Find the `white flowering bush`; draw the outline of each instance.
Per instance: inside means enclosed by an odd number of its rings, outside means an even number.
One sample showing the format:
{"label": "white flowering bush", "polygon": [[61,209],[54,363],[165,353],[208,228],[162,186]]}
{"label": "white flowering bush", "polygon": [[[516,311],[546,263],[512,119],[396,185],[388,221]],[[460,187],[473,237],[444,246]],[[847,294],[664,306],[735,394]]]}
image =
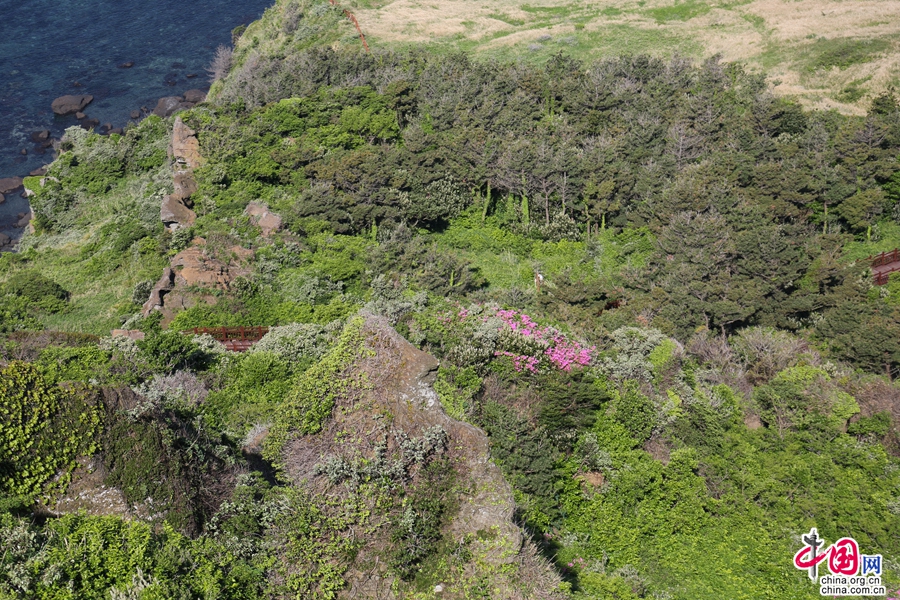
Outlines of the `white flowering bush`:
{"label": "white flowering bush", "polygon": [[314,360],[320,358],[329,347],[332,335],[329,331],[329,327],[316,324],[294,323],[288,325],[270,328],[269,332],[256,344],[251,348],[250,353],[270,352],[290,362],[295,363],[307,360]]}
{"label": "white flowering bush", "polygon": [[97,345],[101,348],[99,349],[132,358],[138,356],[139,350],[135,340],[124,336],[112,336],[110,337],[101,337]]}
{"label": "white flowering bush", "polygon": [[145,398],[154,405],[167,408],[196,407],[203,403],[208,394],[208,390],[202,381],[193,373],[181,370],[169,375],[156,375],[150,380],[132,388],[136,393]]}

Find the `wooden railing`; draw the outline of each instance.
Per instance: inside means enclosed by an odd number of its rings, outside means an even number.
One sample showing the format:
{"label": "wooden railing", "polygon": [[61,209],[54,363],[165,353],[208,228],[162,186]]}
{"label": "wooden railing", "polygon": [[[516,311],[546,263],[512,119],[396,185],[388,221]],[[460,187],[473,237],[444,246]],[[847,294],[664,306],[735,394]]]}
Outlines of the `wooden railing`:
{"label": "wooden railing", "polygon": [[890,252],[883,252],[877,255],[869,257],[871,261],[872,268],[886,265],[900,261],[900,249],[895,249]]}
{"label": "wooden railing", "polygon": [[195,328],[181,331],[185,333],[197,335],[208,334],[221,343],[230,351],[242,352],[247,350],[262,338],[269,331],[268,327],[251,326],[249,327],[240,326],[238,327],[209,327]]}
{"label": "wooden railing", "polygon": [[887,284],[889,280],[889,276],[893,273],[900,271],[900,265],[892,268],[874,275],[874,285],[883,285]]}

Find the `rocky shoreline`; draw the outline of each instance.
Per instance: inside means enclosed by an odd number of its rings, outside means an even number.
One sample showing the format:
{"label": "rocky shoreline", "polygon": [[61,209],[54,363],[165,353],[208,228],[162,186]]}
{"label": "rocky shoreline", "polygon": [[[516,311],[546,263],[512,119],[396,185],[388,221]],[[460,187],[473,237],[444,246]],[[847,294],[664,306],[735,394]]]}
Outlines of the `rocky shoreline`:
{"label": "rocky shoreline", "polygon": [[[54,114],[60,116],[74,115],[81,127],[87,130],[92,130],[101,135],[123,134],[128,124],[122,127],[115,127],[109,122],[101,125],[98,119],[90,117],[86,112],[94,97],[88,94],[69,94],[58,97],[51,102],[51,108]],[[180,96],[166,96],[159,98],[154,108],[142,106],[130,112],[130,124],[136,123],[152,114],[164,118],[197,105],[206,99],[206,90],[195,88],[186,91]],[[33,214],[29,204],[27,210],[9,214],[0,221],[0,252],[15,251],[16,244],[30,223]],[[26,174],[0,178],[0,207],[5,204],[14,194],[27,201],[28,194],[23,185],[24,178],[28,176],[40,176],[45,174],[49,163]],[[49,128],[31,132],[30,138],[33,143],[30,153],[41,155],[51,151],[53,161],[58,155],[60,139],[52,137]],[[23,156],[29,154],[29,148],[22,148],[20,152]],[[134,63],[125,63],[119,68],[130,68]]]}

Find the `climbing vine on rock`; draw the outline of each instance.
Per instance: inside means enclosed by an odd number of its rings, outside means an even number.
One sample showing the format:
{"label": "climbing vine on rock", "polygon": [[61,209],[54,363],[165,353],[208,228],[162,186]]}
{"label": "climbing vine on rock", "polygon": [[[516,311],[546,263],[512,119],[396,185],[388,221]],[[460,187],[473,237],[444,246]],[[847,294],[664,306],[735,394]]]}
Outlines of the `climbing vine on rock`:
{"label": "climbing vine on rock", "polygon": [[275,464],[279,464],[281,452],[285,442],[294,434],[313,434],[320,431],[324,422],[330,415],[337,398],[352,387],[359,387],[365,384],[357,376],[344,377],[344,372],[360,355],[363,345],[362,328],[363,322],[361,318],[356,318],[346,326],[337,345],[316,364],[302,374],[296,381],[283,406],[282,413],[271,429],[264,448],[264,457]]}
{"label": "climbing vine on rock", "polygon": [[[96,440],[100,425],[100,414],[95,395],[88,387],[63,387],[50,384],[36,366],[16,360],[0,371],[0,493],[16,496],[36,497],[40,494],[50,496],[64,489],[77,456],[93,454],[97,449]],[[63,475],[50,482],[62,470]]]}

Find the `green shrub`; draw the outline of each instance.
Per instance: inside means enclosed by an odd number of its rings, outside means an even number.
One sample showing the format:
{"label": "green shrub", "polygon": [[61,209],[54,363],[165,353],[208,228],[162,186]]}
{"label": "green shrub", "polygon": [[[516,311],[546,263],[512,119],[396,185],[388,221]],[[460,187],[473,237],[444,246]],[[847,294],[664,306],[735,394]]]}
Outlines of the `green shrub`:
{"label": "green shrub", "polygon": [[473,406],[473,398],[481,389],[483,383],[473,367],[462,368],[452,365],[442,365],[438,369],[434,388],[446,413],[453,418],[459,420],[464,420],[467,413]]}
{"label": "green shrub", "polygon": [[873,435],[876,438],[882,438],[887,434],[891,426],[891,417],[889,412],[881,412],[868,417],[862,417],[857,421],[848,425],[847,432],[852,435],[861,436]]}
{"label": "green shrub", "polygon": [[10,277],[2,286],[2,292],[23,298],[29,301],[32,307],[52,313],[60,312],[66,308],[70,294],[62,286],[37,272],[21,272]]}
{"label": "green shrub", "polygon": [[50,494],[64,489],[77,456],[92,454],[98,447],[96,435],[99,431],[101,418],[96,399],[96,394],[86,388],[62,388],[48,381],[36,366],[20,362],[13,362],[0,371],[0,490],[3,494],[32,497],[41,493]]}
{"label": "green shrub", "polygon": [[137,340],[137,346],[141,353],[142,358],[153,372],[167,374],[184,369],[193,370],[205,368],[209,363],[208,358],[189,337],[174,331],[150,332],[143,340]]}
{"label": "green shrub", "polygon": [[633,384],[629,383],[620,391],[613,391],[611,403],[615,420],[622,424],[630,436],[641,443],[648,439],[656,423],[656,411],[652,401],[639,391]]}
{"label": "green shrub", "polygon": [[320,431],[325,420],[329,418],[337,397],[349,388],[365,385],[358,374],[351,375],[344,372],[363,353],[362,318],[355,318],[346,325],[336,346],[327,353],[321,360],[306,371],[295,381],[265,441],[264,457],[274,464],[281,464],[281,452],[285,443],[292,435],[316,433]]}
{"label": "green shrub", "polygon": [[102,381],[107,373],[110,360],[110,354],[96,346],[66,347],[59,347],[51,346],[42,351],[36,363],[42,368],[45,376],[52,382],[77,381],[86,382],[90,380]]}

